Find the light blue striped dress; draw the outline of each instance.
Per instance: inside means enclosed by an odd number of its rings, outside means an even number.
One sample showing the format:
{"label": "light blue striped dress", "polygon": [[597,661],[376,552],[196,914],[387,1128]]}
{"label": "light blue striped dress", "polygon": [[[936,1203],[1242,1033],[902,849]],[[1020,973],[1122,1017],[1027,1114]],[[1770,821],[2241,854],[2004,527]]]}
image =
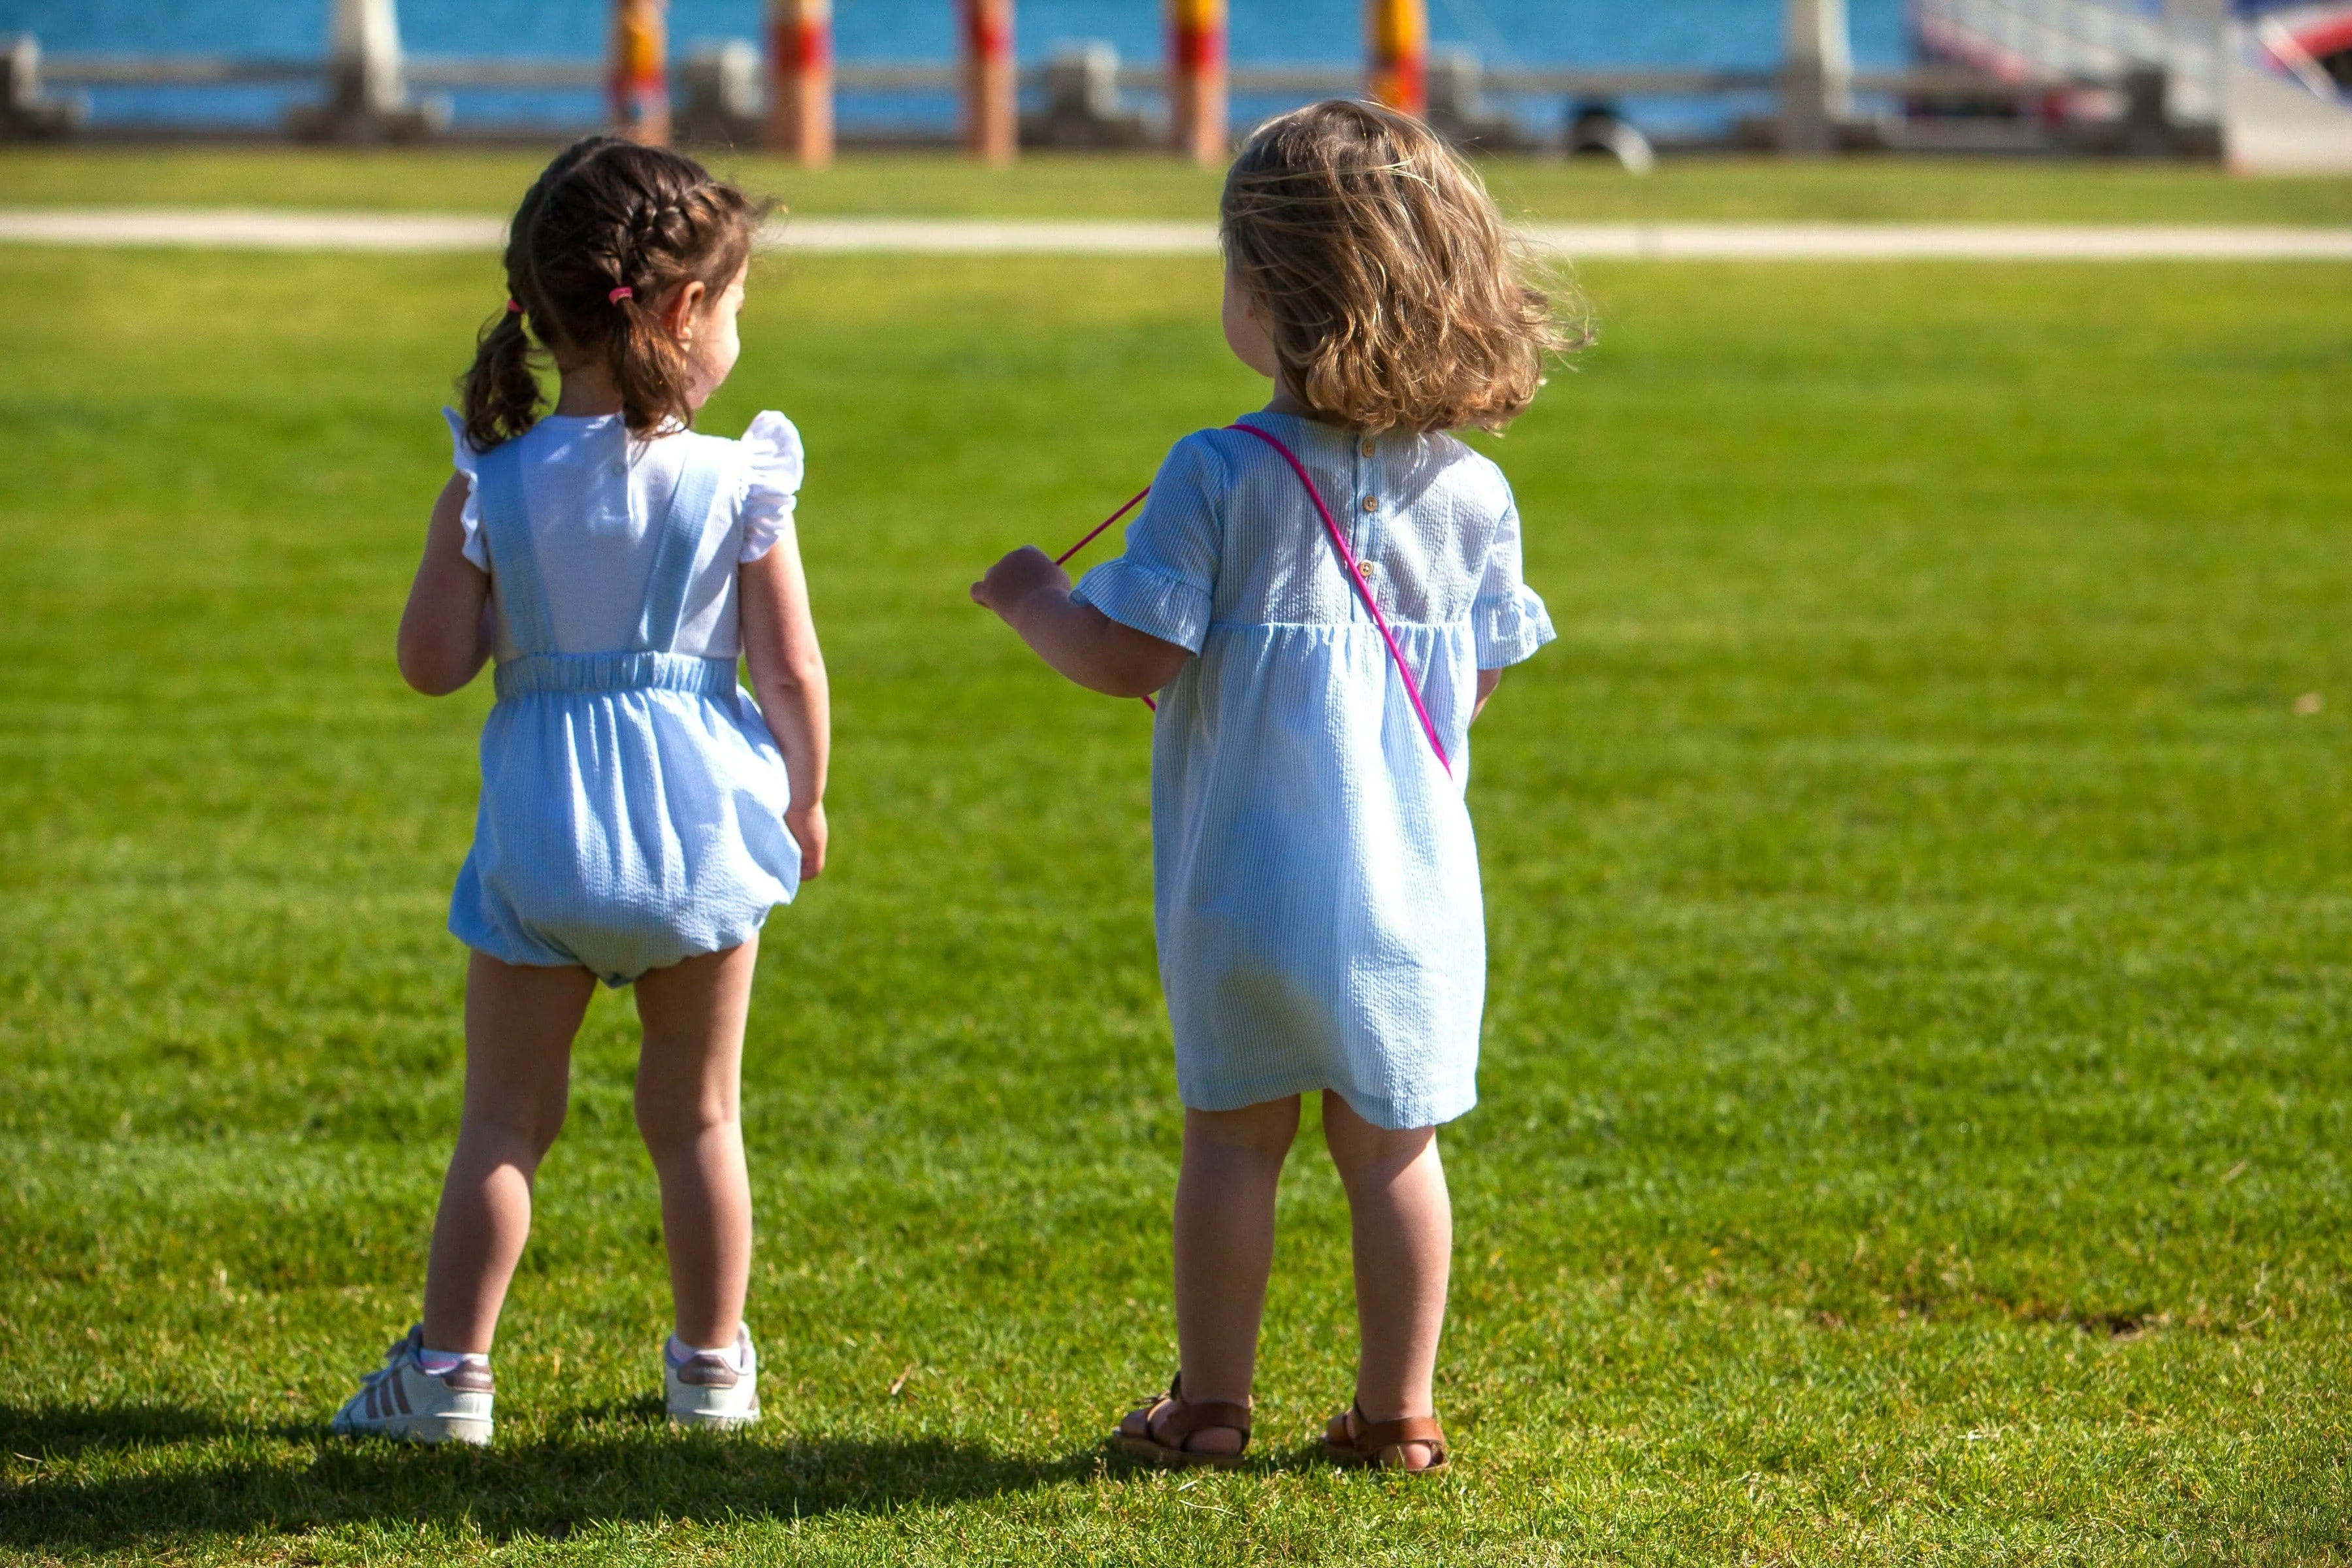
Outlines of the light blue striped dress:
{"label": "light blue striped dress", "polygon": [[[470,947],[513,964],[583,966],[617,987],[653,969],[744,942],[798,887],[800,852],[782,820],[790,795],[783,762],[759,710],[737,682],[736,584],[758,446],[682,433],[637,443],[614,419],[551,419],[475,458],[459,437],[458,465],[474,478],[467,555],[490,572],[500,629],[496,701],[481,739],[482,790],[474,842],[453,893],[449,929]],[[764,416],[769,443],[788,441],[791,484],[798,484],[798,440],[781,416]],[[789,519],[790,489],[768,509]],[[566,628],[591,645],[566,649]]]}
{"label": "light blue striped dress", "polygon": [[1386,651],[1296,474],[1260,438],[1237,431],[1200,431],[1172,448],[1119,558],[1087,573],[1076,595],[1117,620],[1196,653],[1157,700],[1152,782],[1156,931],[1184,1104],[1225,1110],[1319,1089],[1337,1089],[1367,1121],[1395,1129],[1443,1123],[1473,1106],[1485,981],[1483,915],[1476,849],[1464,793],[1477,671],[1524,660],[1554,636],[1543,605],[1522,580],[1517,511],[1496,465],[1450,436],[1368,435],[1264,412],[1246,418],[1288,445],[1321,489],[1410,664],[1454,767],[1451,777],[1435,758]]}

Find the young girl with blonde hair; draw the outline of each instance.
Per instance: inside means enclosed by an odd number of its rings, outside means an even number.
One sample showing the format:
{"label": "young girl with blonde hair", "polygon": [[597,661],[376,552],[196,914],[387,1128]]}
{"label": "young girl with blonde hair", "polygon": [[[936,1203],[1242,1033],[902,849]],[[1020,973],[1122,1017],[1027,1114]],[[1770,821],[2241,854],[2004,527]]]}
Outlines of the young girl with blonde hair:
{"label": "young girl with blonde hair", "polygon": [[1452,1218],[1434,1129],[1472,1107],[1486,973],[1480,883],[1465,795],[1468,727],[1501,676],[1554,636],[1541,603],[1522,581],[1518,516],[1502,473],[1447,431],[1500,427],[1527,407],[1562,335],[1482,186],[1421,122],[1362,102],[1328,101],[1275,119],[1252,136],[1227,176],[1223,201],[1225,337],[1236,356],[1276,384],[1272,401],[1234,426],[1186,437],[1163,462],[1124,552],[1076,585],[1034,548],[1007,554],[972,591],[1052,666],[1076,682],[1115,696],[1157,695],[1152,785],[1156,928],[1186,1122],[1173,1220],[1178,1377],[1118,1426],[1118,1445],[1160,1465],[1234,1464],[1249,1438],[1255,1344],[1272,1258],[1276,1191],[1306,1092],[1322,1091],[1325,1137],[1351,1203],[1360,1352],[1354,1395],[1323,1434],[1333,1459],[1429,1473],[1448,1463],[1432,1389],[1449,1270]]}
{"label": "young girl with blonde hair", "polygon": [[[482,335],[453,424],[456,469],[437,501],[398,638],[402,675],[428,696],[455,692],[494,660],[498,700],[481,737],[482,789],[474,843],[458,879],[448,924],[468,946],[464,1109],[432,1239],[422,1318],[336,1415],[337,1432],[486,1444],[492,1434],[491,1337],[530,1227],[531,1182],[565,1115],[571,1046],[597,981],[633,985],[644,1037],[635,1088],[636,1120],[658,1174],[676,1317],[661,1358],[672,1420],[730,1426],[758,1418],[755,1351],[742,1319],[752,1236],[739,1111],[740,1049],[761,923],[824,863],[828,693],[793,526],[803,461],[798,434],[782,414],[761,413],[740,442],[691,433],[694,414],[731,371],[759,207],[686,157],[604,137],[571,147],[543,172],[515,214],[505,259],[508,301]],[[544,353],[561,373],[561,394],[546,414],[533,363]],[[738,655],[747,662],[758,705],[738,687]]]}

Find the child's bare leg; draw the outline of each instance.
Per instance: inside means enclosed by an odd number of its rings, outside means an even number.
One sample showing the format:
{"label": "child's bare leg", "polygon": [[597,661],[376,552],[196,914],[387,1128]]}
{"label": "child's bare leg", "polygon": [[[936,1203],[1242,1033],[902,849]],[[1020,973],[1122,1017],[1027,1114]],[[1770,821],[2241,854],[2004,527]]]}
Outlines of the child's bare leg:
{"label": "child's bare leg", "polygon": [[571,1047],[596,982],[584,968],[510,965],[476,952],[470,957],[466,1000],[467,1068],[459,1137],[446,1172],[429,1258],[423,1325],[425,1345],[436,1350],[488,1354],[512,1274],[528,1238],[535,1169],[559,1132],[565,1114]]}
{"label": "child's bare leg", "polygon": [[644,1037],[635,1094],[637,1125],[658,1174],[677,1339],[691,1349],[725,1349],[735,1343],[747,1289],[751,1246],[751,1203],[740,1131],[740,1073],[743,1036],[757,952],[756,938],[730,950],[689,959],[639,977],[635,989]]}
{"label": "child's bare leg", "polygon": [[[1356,1395],[1365,1418],[1375,1423],[1433,1414],[1433,1373],[1444,1312],[1452,1240],[1450,1204],[1433,1128],[1391,1131],[1360,1118],[1336,1091],[1324,1094],[1324,1134],[1350,1202],[1360,1346]],[[1431,1462],[1426,1444],[1404,1445],[1407,1468],[1419,1468]]]}
{"label": "child's bare leg", "polygon": [[[1174,1283],[1182,1393],[1187,1401],[1245,1403],[1250,1398],[1257,1339],[1274,1247],[1275,1203],[1280,1171],[1297,1130],[1300,1106],[1296,1096],[1230,1111],[1186,1110],[1182,1163],[1174,1207]],[[1199,1453],[1232,1453],[1239,1450],[1243,1435],[1230,1428],[1211,1427],[1192,1435],[1189,1447]]]}

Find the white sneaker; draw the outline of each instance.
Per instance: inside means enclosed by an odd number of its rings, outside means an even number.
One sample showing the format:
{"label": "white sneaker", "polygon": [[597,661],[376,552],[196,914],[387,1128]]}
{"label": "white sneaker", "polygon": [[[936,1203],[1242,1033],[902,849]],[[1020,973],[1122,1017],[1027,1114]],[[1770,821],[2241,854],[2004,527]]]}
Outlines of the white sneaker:
{"label": "white sneaker", "polygon": [[673,1335],[665,1340],[663,1355],[667,1411],[670,1421],[679,1425],[731,1427],[751,1425],[761,1417],[756,1384],[757,1359],[748,1327],[740,1327],[732,1362],[721,1352],[688,1350]]}
{"label": "white sneaker", "polygon": [[465,1363],[440,1376],[425,1373],[421,1363],[421,1323],[388,1350],[382,1370],[363,1375],[361,1389],[338,1410],[330,1429],[342,1436],[373,1435],[428,1444],[450,1441],[486,1447],[492,1437],[493,1376],[487,1366]]}

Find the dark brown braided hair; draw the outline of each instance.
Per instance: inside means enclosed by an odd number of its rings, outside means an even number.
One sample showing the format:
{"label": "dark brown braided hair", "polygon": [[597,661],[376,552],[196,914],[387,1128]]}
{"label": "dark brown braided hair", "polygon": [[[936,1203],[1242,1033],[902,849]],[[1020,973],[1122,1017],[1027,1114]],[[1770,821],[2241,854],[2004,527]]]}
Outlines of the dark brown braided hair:
{"label": "dark brown braided hair", "polygon": [[661,304],[674,288],[698,279],[714,296],[727,288],[748,262],[766,207],[681,154],[606,135],[577,141],[548,166],[525,195],[512,220],[503,263],[511,306],[484,326],[460,389],[467,438],[480,451],[525,433],[541,416],[544,400],[535,367],[556,349],[604,356],[623,400],[627,428],[640,436],[691,424],[690,367],[682,346],[661,323]]}

